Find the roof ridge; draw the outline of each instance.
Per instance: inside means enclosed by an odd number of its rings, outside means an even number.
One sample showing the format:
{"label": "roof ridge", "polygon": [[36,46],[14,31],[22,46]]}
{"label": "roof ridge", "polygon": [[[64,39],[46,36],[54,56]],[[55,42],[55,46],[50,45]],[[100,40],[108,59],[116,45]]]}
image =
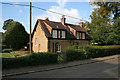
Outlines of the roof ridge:
{"label": "roof ridge", "polygon": [[79,26],[79,25],[67,23],[64,24],[68,25]]}
{"label": "roof ridge", "polygon": [[[62,22],[60,22],[50,21],[49,19],[49,22],[60,23]],[[48,20],[38,19],[37,20],[47,21]]]}

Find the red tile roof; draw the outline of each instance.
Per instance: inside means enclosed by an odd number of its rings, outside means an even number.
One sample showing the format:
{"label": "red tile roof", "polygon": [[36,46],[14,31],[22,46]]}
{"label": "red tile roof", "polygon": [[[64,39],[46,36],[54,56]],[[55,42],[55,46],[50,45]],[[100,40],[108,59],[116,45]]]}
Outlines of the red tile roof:
{"label": "red tile roof", "polygon": [[[45,35],[47,38],[52,38],[52,32],[51,31],[52,31],[52,29],[60,29],[60,30],[66,30],[67,33],[67,36],[66,37],[67,39],[76,39],[75,34],[71,32],[69,27],[71,27],[75,31],[85,32],[86,33],[86,39],[93,39],[91,37],[88,33],[83,27],[81,27],[79,25],[74,25],[74,24],[67,24],[66,22],[64,26],[61,22],[54,22],[54,21],[49,21],[49,20],[42,20],[42,19],[38,19],[36,24],[34,30],[33,30],[33,35],[35,30],[36,30],[36,27],[37,27],[38,21],[40,24],[43,30],[45,32]],[[69,27],[68,26],[69,26]]]}

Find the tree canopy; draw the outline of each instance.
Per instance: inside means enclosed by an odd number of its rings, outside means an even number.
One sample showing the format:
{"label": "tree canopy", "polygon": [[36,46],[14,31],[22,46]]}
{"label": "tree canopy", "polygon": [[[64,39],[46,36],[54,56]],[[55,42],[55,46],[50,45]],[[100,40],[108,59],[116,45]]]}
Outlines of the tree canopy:
{"label": "tree canopy", "polygon": [[95,2],[97,1],[94,2],[90,5],[94,6],[95,5],[99,8],[94,8],[94,12],[93,10],[92,15],[90,15],[91,19],[91,22],[89,26],[88,26],[90,29],[90,33],[93,38],[92,42],[96,42],[101,45],[116,44],[120,44],[120,24],[119,26],[120,22],[120,2]]}
{"label": "tree canopy", "polygon": [[13,23],[13,19],[9,19],[5,21],[4,20],[3,29],[6,30],[7,30],[8,24],[9,26],[12,21]]}
{"label": "tree canopy", "polygon": [[25,30],[24,26],[20,23],[15,21],[13,21],[8,24],[10,25],[7,25],[7,30],[4,34],[3,37],[2,41],[3,39],[3,44],[12,48],[14,49],[12,50],[17,50],[23,48],[28,42],[29,38],[28,34]]}

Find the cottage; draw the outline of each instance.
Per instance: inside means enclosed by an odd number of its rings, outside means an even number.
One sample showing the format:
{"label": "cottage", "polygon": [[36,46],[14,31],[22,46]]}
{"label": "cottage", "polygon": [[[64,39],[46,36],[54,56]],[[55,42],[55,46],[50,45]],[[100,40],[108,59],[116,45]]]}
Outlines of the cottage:
{"label": "cottage", "polygon": [[92,39],[90,35],[88,33],[83,27],[82,22],[79,22],[79,25],[69,24],[65,22],[66,18],[63,16],[62,15],[61,22],[48,21],[50,20],[47,18],[44,20],[38,19],[36,23],[35,27],[32,34],[32,50],[35,52],[64,52],[68,46],[75,45],[90,45],[90,40]]}

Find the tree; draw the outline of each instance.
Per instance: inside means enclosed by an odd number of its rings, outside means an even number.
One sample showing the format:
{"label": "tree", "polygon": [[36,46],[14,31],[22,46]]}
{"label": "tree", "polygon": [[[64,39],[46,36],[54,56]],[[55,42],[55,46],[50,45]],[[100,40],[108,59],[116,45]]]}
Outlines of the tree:
{"label": "tree", "polygon": [[116,18],[115,23],[113,23],[110,30],[109,35],[107,39],[108,43],[111,44],[119,44],[120,46],[120,20],[118,18],[117,20]]}
{"label": "tree", "polygon": [[95,2],[92,4],[90,5],[95,5],[99,7],[97,9],[96,7],[92,13],[92,15],[90,15],[92,21],[91,21],[90,25],[89,29],[90,27],[91,34],[93,38],[92,42],[96,42],[100,44],[100,45],[111,44],[119,44],[120,37],[119,36],[120,26],[118,24],[119,22],[118,21],[120,18],[120,2]]}
{"label": "tree", "polygon": [[[105,14],[110,14],[112,20],[114,20],[118,18],[120,19],[120,2],[108,2],[106,1],[105,3],[105,0],[101,0],[101,2],[98,1],[98,2],[95,0],[92,2],[94,3],[90,3],[93,7],[95,5],[100,7],[99,11],[100,9],[103,13],[104,12],[105,16],[108,16]],[[105,8],[106,12],[103,11],[102,10],[103,6]]]}
{"label": "tree", "polygon": [[24,27],[21,23],[14,21],[12,22],[10,22],[8,26],[7,24],[7,31],[4,33],[3,38],[3,44],[9,47],[13,48],[13,50],[17,50],[22,48],[27,44],[29,40],[29,36],[27,32],[26,32]]}
{"label": "tree", "polygon": [[4,22],[3,29],[6,30],[7,30],[8,25],[12,22],[13,22],[13,19],[9,19],[5,21]]}
{"label": "tree", "polygon": [[83,23],[83,27],[87,30],[88,33],[90,33],[90,29],[89,26],[90,28],[90,23],[86,21],[87,22]]}

